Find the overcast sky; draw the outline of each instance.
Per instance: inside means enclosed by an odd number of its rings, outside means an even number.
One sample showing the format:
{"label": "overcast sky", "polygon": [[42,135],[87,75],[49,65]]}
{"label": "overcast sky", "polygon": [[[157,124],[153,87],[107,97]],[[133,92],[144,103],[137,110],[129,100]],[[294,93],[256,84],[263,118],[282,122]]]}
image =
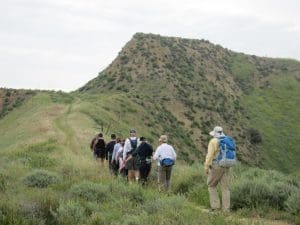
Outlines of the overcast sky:
{"label": "overcast sky", "polygon": [[232,50],[262,56],[292,58],[300,60],[300,0],[187,0],[182,1],[170,0],[153,0],[149,1],[137,0],[14,0],[0,0],[0,87],[60,90],[70,91],[78,88],[94,77],[102,70],[109,65],[121,49],[132,37],[137,32],[150,33],[196,39],[204,39]]}

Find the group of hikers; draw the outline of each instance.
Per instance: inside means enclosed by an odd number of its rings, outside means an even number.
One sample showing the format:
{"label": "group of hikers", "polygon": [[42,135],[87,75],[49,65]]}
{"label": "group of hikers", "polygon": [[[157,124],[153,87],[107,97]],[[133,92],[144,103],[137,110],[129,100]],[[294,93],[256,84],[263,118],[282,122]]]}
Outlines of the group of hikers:
{"label": "group of hikers", "polygon": [[163,184],[167,190],[170,186],[170,183],[172,167],[175,163],[177,155],[173,147],[167,143],[169,138],[165,135],[161,135],[159,142],[160,144],[153,156],[153,149],[152,145],[148,143],[145,137],[138,138],[135,129],[130,129],[130,136],[126,139],[117,138],[115,134],[111,134],[111,140],[106,144],[102,133],[99,133],[91,142],[90,147],[94,154],[95,158],[103,164],[106,159],[108,162],[110,172],[116,176],[120,175],[126,178],[130,182],[140,182],[144,185],[146,184],[152,167],[152,159],[157,160],[158,162],[158,177],[159,183]]}
{"label": "group of hikers", "polygon": [[[139,182],[143,185],[147,184],[152,165],[152,160],[157,160],[157,171],[159,187],[163,187],[168,190],[170,186],[172,168],[175,163],[177,155],[172,145],[168,144],[168,135],[161,135],[159,139],[159,144],[153,155],[153,148],[151,144],[147,142],[145,137],[137,138],[137,133],[135,129],[130,129],[130,136],[125,139],[117,138],[115,134],[111,134],[111,139],[107,144],[101,132],[93,138],[91,142],[90,147],[96,159],[102,164],[107,160],[111,174],[115,176],[120,175],[127,179],[129,183],[135,182]],[[225,213],[230,211],[230,167],[235,164],[235,144],[232,138],[224,134],[222,127],[216,126],[209,134],[213,136],[208,145],[208,150],[204,165],[205,173],[207,176],[207,182],[210,200],[211,212],[222,209]],[[217,188],[218,183],[221,187],[222,197],[222,208],[221,206]]]}

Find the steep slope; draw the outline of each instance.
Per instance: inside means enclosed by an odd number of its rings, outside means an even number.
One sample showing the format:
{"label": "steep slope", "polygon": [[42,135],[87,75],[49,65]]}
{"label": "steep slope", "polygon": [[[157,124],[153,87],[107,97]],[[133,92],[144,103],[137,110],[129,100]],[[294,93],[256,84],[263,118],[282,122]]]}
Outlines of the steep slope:
{"label": "steep slope", "polygon": [[[278,137],[267,138],[265,131],[259,118],[265,121],[264,111],[251,113],[252,107],[247,99],[260,90],[270,93],[276,88],[272,84],[273,80],[282,79],[287,79],[298,86],[299,80],[300,63],[292,60],[276,59],[252,56],[234,52],[204,40],[194,40],[138,33],[130,40],[111,64],[95,78],[79,89],[79,93],[125,93],[125,97],[130,99],[145,108],[149,112],[143,122],[148,121],[150,130],[154,127],[159,127],[158,131],[168,133],[185,159],[197,159],[205,154],[207,143],[209,138],[208,131],[217,124],[222,125],[228,133],[236,138],[239,148],[239,158],[244,162],[257,165],[263,163],[268,158],[268,166],[276,168],[278,164],[278,160],[271,156],[274,151],[278,153],[276,157],[280,158],[285,156],[280,147],[275,144],[272,150],[270,144],[277,140],[286,138],[286,134],[280,133]],[[293,114],[285,111],[286,117],[289,121],[288,124],[298,124]],[[298,111],[298,98],[291,99],[291,111]],[[287,163],[279,167],[287,171],[292,168]],[[300,140],[296,135],[291,144],[295,146]],[[291,92],[297,97],[298,90],[296,86]],[[286,152],[293,154],[294,150],[287,147]],[[269,118],[271,124],[273,119]]]}

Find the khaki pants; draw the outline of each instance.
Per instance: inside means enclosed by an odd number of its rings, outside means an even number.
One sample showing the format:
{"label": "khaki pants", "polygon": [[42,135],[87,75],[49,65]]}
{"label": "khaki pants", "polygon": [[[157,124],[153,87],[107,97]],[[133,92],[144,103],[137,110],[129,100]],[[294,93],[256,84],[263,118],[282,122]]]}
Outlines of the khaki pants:
{"label": "khaki pants", "polygon": [[170,182],[171,176],[172,166],[166,167],[162,166],[158,166],[158,183],[162,185],[167,189],[170,187]]}
{"label": "khaki pants", "polygon": [[230,178],[230,168],[227,168],[221,167],[217,165],[213,165],[209,170],[209,172],[207,182],[210,200],[210,204],[212,209],[220,209],[220,201],[219,196],[217,190],[217,185],[220,184],[222,195],[222,207],[223,211],[230,211],[230,191],[229,189],[231,176]]}

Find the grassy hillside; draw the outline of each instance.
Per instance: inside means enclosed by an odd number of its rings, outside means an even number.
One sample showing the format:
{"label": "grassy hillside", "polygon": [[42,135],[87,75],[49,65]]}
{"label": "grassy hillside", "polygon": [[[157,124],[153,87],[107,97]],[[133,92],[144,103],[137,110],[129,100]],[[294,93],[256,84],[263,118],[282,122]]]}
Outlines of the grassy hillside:
{"label": "grassy hillside", "polygon": [[[298,145],[300,142],[300,121],[299,117],[300,113],[300,109],[299,105],[300,99],[300,83],[293,77],[274,77],[269,81],[270,89],[257,89],[249,95],[243,97],[243,103],[246,112],[251,119],[252,126],[253,126],[260,130],[263,141],[261,146],[258,150],[263,152],[263,158],[267,167],[274,168],[287,172],[289,171],[294,172],[296,168],[299,169],[300,157],[298,153]],[[262,149],[267,149],[267,151],[263,151]]]}
{"label": "grassy hillside", "polygon": [[[132,102],[124,100],[124,95],[110,95],[104,94],[79,96],[61,93],[42,92],[38,94],[0,120],[0,161],[0,225],[13,224],[17,225],[32,224],[73,224],[191,224],[280,224],[299,223],[298,213],[300,209],[297,205],[300,201],[294,193],[298,193],[300,184],[297,176],[286,176],[278,172],[253,169],[239,166],[234,170],[232,193],[233,214],[229,215],[220,213],[214,214],[208,213],[208,196],[203,167],[197,163],[191,166],[179,161],[174,168],[171,192],[160,192],[157,187],[155,162],[150,178],[150,183],[146,189],[134,184],[129,185],[121,179],[115,179],[110,176],[107,167],[100,167],[94,160],[89,148],[89,141],[100,128],[104,131],[106,140],[111,132],[115,131],[121,136],[127,136],[130,121],[140,132],[152,138],[156,148],[156,134],[146,133],[150,130],[140,123],[144,112],[142,107]],[[137,113],[129,111],[132,107],[141,113],[141,118],[133,116]],[[121,119],[119,126],[115,127],[113,123]],[[238,196],[245,195],[244,202]],[[123,109],[123,114],[118,114],[119,109]],[[121,104],[126,104],[127,108]],[[269,181],[265,182],[268,177]]]}
{"label": "grassy hillside", "polygon": [[[125,46],[111,65],[80,89],[72,93],[0,89],[0,224],[47,224],[178,224],[300,224],[300,159],[297,153],[297,147],[300,142],[299,127],[299,100],[300,63],[292,60],[265,58],[236,53],[204,40],[192,40],[155,35],[137,34]],[[156,169],[154,164],[148,188],[142,188],[135,184],[129,185],[121,179],[112,178],[107,169],[99,166],[94,160],[89,148],[90,140],[101,130],[107,140],[111,133],[126,138],[131,127],[136,128],[139,136],[146,136],[151,144],[156,148],[159,135],[167,133],[178,154],[178,162],[173,170],[172,187],[169,193],[158,191],[156,180]],[[232,214],[228,215],[222,213],[212,214],[207,212],[208,204],[207,186],[202,164],[209,139],[208,132],[216,125],[222,125],[227,133],[237,139],[239,160],[243,163],[234,169],[232,179]],[[251,168],[246,164],[280,171]]]}
{"label": "grassy hillside", "polygon": [[[267,137],[263,125],[265,120],[269,124],[273,123],[273,118],[265,116],[263,110],[258,111],[258,108],[265,108],[264,104],[259,105],[255,112],[252,104],[257,104],[253,97],[262,92],[269,96],[274,103],[268,106],[270,112],[276,110],[276,106],[288,101],[295,102],[289,105],[289,110],[277,110],[278,115],[284,116],[286,123],[285,129],[289,129],[288,124],[295,124],[296,120],[295,113],[299,111],[297,102],[300,68],[300,63],[292,60],[265,58],[236,53],[204,40],[194,40],[138,33],[127,43],[114,61],[94,79],[78,90],[78,93],[109,94],[123,93],[123,99],[129,99],[146,109],[151,113],[144,118],[150,121],[149,129],[154,126],[162,126],[161,131],[170,133],[178,147],[185,150],[184,159],[188,161],[201,160],[205,154],[209,137],[208,133],[214,126],[219,125],[224,126],[226,133],[237,139],[239,158],[242,162],[251,165],[259,165],[265,167],[282,169],[286,171],[300,170],[299,157],[292,166],[287,159],[279,162],[282,150],[276,141],[288,138],[286,132],[276,132],[277,136],[271,136]],[[277,79],[279,84],[295,80],[295,88],[289,90],[294,99],[289,99],[284,87],[283,89],[271,84]],[[299,141],[300,135],[295,135],[289,146],[295,146]],[[286,147],[285,152],[290,156],[295,154],[294,148]],[[272,95],[275,90],[280,99]],[[179,131],[172,132],[175,128]],[[278,153],[275,157],[274,152]]]}

